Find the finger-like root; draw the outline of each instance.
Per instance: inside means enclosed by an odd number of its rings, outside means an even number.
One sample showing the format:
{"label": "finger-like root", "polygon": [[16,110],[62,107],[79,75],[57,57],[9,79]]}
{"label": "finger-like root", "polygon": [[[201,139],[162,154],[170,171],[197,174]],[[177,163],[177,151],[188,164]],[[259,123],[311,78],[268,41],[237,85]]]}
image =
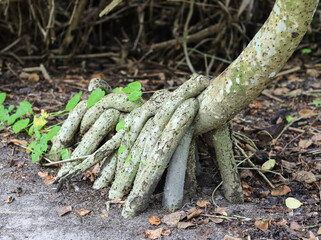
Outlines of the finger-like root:
{"label": "finger-like root", "polygon": [[145,163],[140,164],[134,183],[133,188],[130,193],[122,212],[122,215],[126,218],[132,217],[139,212],[145,209],[148,205],[148,201],[169,162],[179,142],[192,122],[198,110],[198,101],[195,99],[188,99],[181,104],[174,113],[157,142],[150,153],[150,156]]}
{"label": "finger-like root", "polygon": [[77,106],[70,112],[68,117],[61,127],[58,134],[57,135],[54,140],[53,143],[51,150],[49,154],[49,158],[54,161],[59,161],[60,159],[60,151],[65,148],[70,146],[72,143],[75,135],[82,119],[87,110],[87,101],[82,101],[77,104]]}
{"label": "finger-like root", "polygon": [[115,153],[114,154],[110,156],[105,158],[102,162],[98,176],[93,185],[93,189],[97,189],[96,190],[104,188],[108,186],[112,181],[114,177],[116,169],[118,155],[119,154]]}
{"label": "finger-like root", "polygon": [[108,94],[112,92],[112,89],[109,84],[105,81],[99,78],[95,78],[91,79],[89,84],[88,87],[88,91],[91,92],[95,90],[96,89],[100,88],[104,91],[105,91],[106,94]]}
{"label": "finger-like root", "polygon": [[167,171],[165,187],[164,186],[163,205],[167,210],[172,211],[172,212],[182,207],[182,205],[184,188],[186,168],[187,168],[187,163],[190,145],[193,135],[194,129],[191,125],[181,140],[174,153],[171,160]]}
{"label": "finger-like root", "polygon": [[189,152],[188,156],[186,173],[185,180],[185,185],[184,187],[187,192],[191,195],[195,195],[196,194],[197,184],[197,178],[196,180],[197,172],[197,166],[199,163],[198,158],[198,154],[197,147],[195,139],[193,139],[191,143],[189,148]]}
{"label": "finger-like root", "polygon": [[[163,103],[153,119],[150,127],[146,128],[148,132],[142,134],[140,142],[138,142],[133,150],[130,154],[132,159],[133,160],[127,163],[125,161],[119,162],[115,179],[109,192],[109,198],[113,199],[116,198],[120,198],[127,194],[136,173],[137,167],[138,162],[146,162],[148,157],[150,157],[150,153],[159,138],[163,132],[166,125],[179,105],[184,101],[189,98],[196,96],[209,85],[209,78],[202,76],[193,77],[182,85],[175,91],[171,94],[169,98]],[[146,143],[143,147],[141,142],[143,138]],[[127,158],[127,153],[122,154]]]}
{"label": "finger-like root", "polygon": [[[103,112],[97,120],[83,137],[81,141],[72,154],[70,158],[77,158],[81,156],[89,155],[95,151],[102,140],[106,137],[108,133],[114,130],[119,118],[120,112],[114,109],[109,109]],[[59,171],[57,175],[58,179],[64,175],[70,171],[75,166],[81,162],[81,159],[76,161],[70,162],[64,164]]]}
{"label": "finger-like root", "polygon": [[128,95],[123,92],[120,92],[116,93],[111,93],[105,96],[101,99],[85,113],[80,126],[80,135],[83,135],[94,123],[105,110],[112,108],[116,109],[123,112],[130,112],[134,109],[142,105],[142,102],[138,100],[134,102],[128,100]]}

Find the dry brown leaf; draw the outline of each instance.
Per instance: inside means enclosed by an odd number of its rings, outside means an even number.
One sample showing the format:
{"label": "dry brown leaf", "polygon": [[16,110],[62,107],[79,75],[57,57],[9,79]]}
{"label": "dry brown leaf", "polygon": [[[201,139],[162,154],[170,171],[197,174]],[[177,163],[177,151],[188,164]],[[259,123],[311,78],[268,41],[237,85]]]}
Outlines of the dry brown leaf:
{"label": "dry brown leaf", "polygon": [[60,216],[60,217],[72,211],[72,206],[62,206],[64,207],[60,207],[57,211],[58,216]]}
{"label": "dry brown leaf", "polygon": [[218,207],[216,208],[215,209],[215,213],[221,214],[225,214],[227,210],[228,207]]}
{"label": "dry brown leaf", "polygon": [[75,212],[75,213],[81,215],[79,216],[84,216],[90,213],[91,211],[92,210],[80,209],[76,211]]}
{"label": "dry brown leaf", "polygon": [[318,235],[321,235],[321,228],[320,226],[317,232]]}
{"label": "dry brown leaf", "polygon": [[220,223],[222,223],[224,220],[221,218],[210,218],[211,221],[217,224]]}
{"label": "dry brown leaf", "polygon": [[293,230],[300,231],[304,228],[302,226],[297,223],[297,222],[294,221],[290,223],[290,228]]}
{"label": "dry brown leaf", "polygon": [[305,182],[309,184],[315,182],[317,180],[314,174],[311,172],[304,171],[302,170],[297,173],[293,174],[294,179],[300,182]]}
{"label": "dry brown leaf", "polygon": [[162,218],[162,222],[171,227],[176,227],[179,221],[186,217],[186,213],[183,211],[179,211],[166,215]]}
{"label": "dry brown leaf", "polygon": [[44,181],[45,184],[47,185],[52,184],[55,179],[55,177],[53,176],[47,176]]}
{"label": "dry brown leaf", "polygon": [[253,194],[254,190],[251,186],[246,183],[242,181],[241,184],[241,185],[243,189],[243,193],[245,196],[249,196]]}
{"label": "dry brown leaf", "polygon": [[150,224],[155,225],[157,226],[161,224],[160,218],[155,216],[151,216],[149,219]]}
{"label": "dry brown leaf", "polygon": [[43,179],[47,177],[48,176],[48,172],[38,172],[38,176]]}
{"label": "dry brown leaf", "polygon": [[171,232],[167,227],[161,227],[163,228],[159,228],[155,230],[146,230],[146,233],[144,235],[145,238],[154,239],[158,239],[162,237],[163,236],[169,236]]}
{"label": "dry brown leaf", "polygon": [[266,231],[268,228],[268,220],[256,220],[254,224],[255,227],[263,231]]}
{"label": "dry brown leaf", "polygon": [[306,149],[310,147],[313,143],[314,142],[310,139],[302,139],[304,140],[300,140],[299,143],[299,147],[303,149]]}
{"label": "dry brown leaf", "polygon": [[9,204],[12,203],[15,199],[15,198],[11,196],[9,196],[4,200],[2,201]]}
{"label": "dry brown leaf", "polygon": [[226,235],[225,235],[223,239],[224,240],[242,240],[242,238],[234,237]]}
{"label": "dry brown leaf", "polygon": [[177,226],[179,229],[185,229],[190,227],[194,227],[196,225],[191,222],[179,222]]}
{"label": "dry brown leaf", "polygon": [[250,170],[246,169],[244,171],[243,169],[240,173],[240,178],[243,179],[249,178],[252,179],[253,178],[253,174]]}
{"label": "dry brown leaf", "polygon": [[282,226],[285,226],[287,223],[288,222],[284,219],[280,220],[282,221],[276,222],[273,224],[276,226],[280,226],[278,227]]}
{"label": "dry brown leaf", "polygon": [[27,147],[28,146],[28,142],[25,140],[14,139],[10,139],[8,142],[8,143],[12,143],[20,145]]}
{"label": "dry brown leaf", "polygon": [[212,203],[210,203],[210,202],[206,200],[201,200],[203,201],[197,201],[196,205],[197,203],[197,206],[205,208]]}
{"label": "dry brown leaf", "polygon": [[202,227],[196,234],[196,238],[199,239],[208,239],[210,234],[212,234],[214,231],[215,230],[211,227]]}
{"label": "dry brown leaf", "polygon": [[38,82],[40,78],[38,74],[37,73],[33,73],[28,76],[28,81]]}
{"label": "dry brown leaf", "polygon": [[283,160],[281,160],[282,166],[286,169],[292,172],[292,169],[293,171],[296,167],[296,164],[295,163]]}
{"label": "dry brown leaf", "polygon": [[204,211],[200,209],[195,209],[195,210],[187,215],[187,220],[189,220],[193,218],[197,217]]}
{"label": "dry brown leaf", "polygon": [[108,211],[106,210],[102,210],[101,218],[102,216],[102,218],[106,218],[107,219],[109,215]]}
{"label": "dry brown leaf", "polygon": [[302,116],[313,114],[314,114],[314,111],[309,109],[303,109],[299,111],[299,115]]}
{"label": "dry brown leaf", "polygon": [[279,96],[283,95],[289,92],[289,89],[284,87],[280,88],[278,88],[274,89],[273,94]]}
{"label": "dry brown leaf", "polygon": [[271,195],[274,196],[283,196],[290,192],[292,190],[286,185],[282,185],[271,191]]}
{"label": "dry brown leaf", "polygon": [[310,76],[315,77],[319,77],[321,72],[315,69],[307,69],[306,73]]}

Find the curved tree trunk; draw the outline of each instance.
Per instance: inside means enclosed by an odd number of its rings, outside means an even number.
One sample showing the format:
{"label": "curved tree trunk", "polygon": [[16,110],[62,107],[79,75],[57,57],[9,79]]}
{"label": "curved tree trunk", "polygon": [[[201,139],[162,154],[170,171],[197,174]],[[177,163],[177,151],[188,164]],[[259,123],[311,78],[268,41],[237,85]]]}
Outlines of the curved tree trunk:
{"label": "curved tree trunk", "polygon": [[289,0],[277,0],[269,17],[262,27],[249,44],[240,55],[227,69],[211,82],[210,86],[199,96],[200,107],[196,122],[196,129],[195,134],[201,134],[217,128],[229,120],[245,107],[261,93],[281,69],[297,47],[306,32],[318,4],[319,0],[301,0],[297,1]]}

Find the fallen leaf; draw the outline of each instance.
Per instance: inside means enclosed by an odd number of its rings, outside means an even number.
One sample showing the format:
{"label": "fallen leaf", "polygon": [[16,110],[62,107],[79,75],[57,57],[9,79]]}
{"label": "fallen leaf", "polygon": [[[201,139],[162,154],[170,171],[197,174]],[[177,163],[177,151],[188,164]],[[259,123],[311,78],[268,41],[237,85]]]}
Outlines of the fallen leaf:
{"label": "fallen leaf", "polygon": [[186,217],[186,213],[183,211],[179,211],[166,215],[162,218],[162,222],[171,227],[176,227],[179,221]]}
{"label": "fallen leaf", "polygon": [[290,197],[286,199],[285,202],[286,206],[290,209],[295,209],[299,208],[302,204],[300,201],[292,197]]}
{"label": "fallen leaf", "polygon": [[291,191],[291,190],[288,186],[284,185],[282,185],[271,191],[271,195],[274,196],[281,196],[285,195]]}
{"label": "fallen leaf", "polygon": [[210,227],[202,227],[196,234],[196,238],[199,239],[208,239],[210,234],[212,234],[214,231],[214,229]]}
{"label": "fallen leaf", "polygon": [[13,202],[15,199],[14,197],[10,196],[8,196],[4,201],[3,199],[4,202],[9,204]]}
{"label": "fallen leaf", "polygon": [[290,223],[290,228],[293,230],[300,231],[304,228],[302,226],[297,223],[297,222],[294,221]]}
{"label": "fallen leaf", "polygon": [[25,140],[14,139],[10,139],[8,142],[8,143],[12,143],[20,145],[27,147],[28,146],[28,142]]}
{"label": "fallen leaf", "polygon": [[276,222],[273,224],[276,226],[280,226],[278,227],[282,226],[285,226],[287,223],[288,222],[284,219],[280,220],[282,221]]}
{"label": "fallen leaf", "polygon": [[314,142],[310,139],[302,139],[304,140],[300,140],[298,145],[299,145],[300,148],[305,149],[309,148],[313,143]]}
{"label": "fallen leaf", "polygon": [[84,209],[80,209],[76,211],[75,212],[75,213],[81,215],[79,216],[84,216],[90,213],[92,211]]}
{"label": "fallen leaf", "polygon": [[299,111],[299,115],[302,116],[310,115],[316,113],[312,110],[308,109],[303,109]]}
{"label": "fallen leaf", "polygon": [[28,76],[28,81],[38,82],[40,78],[38,74],[37,73],[33,73]]}
{"label": "fallen leaf", "polygon": [[268,170],[272,170],[274,167],[276,163],[277,162],[273,159],[269,159],[269,160],[263,163],[262,168],[262,172],[264,172]]}
{"label": "fallen leaf", "polygon": [[318,235],[321,235],[321,228],[320,226],[317,232]]}
{"label": "fallen leaf", "polygon": [[242,238],[234,237],[226,235],[225,235],[223,239],[224,240],[242,240]]}
{"label": "fallen leaf", "polygon": [[296,164],[295,163],[283,160],[281,160],[282,165],[283,167],[291,172],[296,168]]}
{"label": "fallen leaf", "polygon": [[60,207],[57,211],[58,216],[60,216],[60,217],[72,211],[72,206],[62,206],[64,207]]}
{"label": "fallen leaf", "polygon": [[149,219],[150,224],[155,225],[157,226],[161,224],[160,218],[155,216],[151,216]]}
{"label": "fallen leaf", "polygon": [[300,182],[304,182],[303,181],[309,184],[315,182],[317,180],[315,176],[312,172],[304,171],[303,170],[293,174],[293,178],[298,181]]}
{"label": "fallen leaf", "polygon": [[47,185],[52,184],[55,179],[55,177],[53,176],[47,176],[44,181],[45,184]]}
{"label": "fallen leaf", "polygon": [[243,189],[243,194],[247,196],[249,196],[253,194],[254,190],[251,186],[246,183],[242,181],[241,184],[241,185]]}
{"label": "fallen leaf", "polygon": [[196,225],[191,222],[179,222],[177,226],[179,229],[184,229],[195,226]]}
{"label": "fallen leaf", "polygon": [[216,209],[215,207],[215,211],[214,209],[215,213],[221,214],[225,216],[227,216],[226,210],[227,212],[227,207],[217,207]]}
{"label": "fallen leaf", "polygon": [[217,217],[213,218],[211,216],[210,220],[215,223],[218,224],[218,223],[222,223],[224,220],[221,218],[215,218]]}
{"label": "fallen leaf", "polygon": [[207,208],[207,206],[211,204],[210,202],[206,200],[201,200],[203,201],[197,201],[196,205],[197,203],[197,206],[205,208]]}
{"label": "fallen leaf", "polygon": [[154,239],[158,239],[162,237],[163,236],[169,236],[171,232],[167,227],[161,227],[163,228],[159,228],[155,230],[146,230],[146,233],[144,235],[145,238]]}
{"label": "fallen leaf", "polygon": [[193,218],[197,217],[204,211],[200,209],[195,209],[195,210],[188,214],[187,216],[187,220],[189,220]]}
{"label": "fallen leaf", "polygon": [[38,176],[43,179],[47,177],[48,176],[48,172],[38,172]]}
{"label": "fallen leaf", "polygon": [[108,211],[106,210],[102,210],[101,218],[102,216],[102,218],[106,218],[107,219],[109,215],[108,216]]}
{"label": "fallen leaf", "polygon": [[254,224],[255,227],[263,231],[266,231],[268,228],[268,220],[256,220]]}
{"label": "fallen leaf", "polygon": [[243,179],[249,178],[252,179],[253,177],[253,173],[248,169],[244,169],[246,170],[242,170],[240,173],[240,178]]}
{"label": "fallen leaf", "polygon": [[307,69],[306,73],[310,76],[315,77],[319,77],[321,72],[315,69]]}

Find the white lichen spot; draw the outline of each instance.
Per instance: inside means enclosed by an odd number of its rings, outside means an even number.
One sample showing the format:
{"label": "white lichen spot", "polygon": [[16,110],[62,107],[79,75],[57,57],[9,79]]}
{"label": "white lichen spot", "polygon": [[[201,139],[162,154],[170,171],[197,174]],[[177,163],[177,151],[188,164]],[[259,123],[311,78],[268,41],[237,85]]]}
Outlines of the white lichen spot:
{"label": "white lichen spot", "polygon": [[228,80],[227,84],[226,85],[226,89],[225,90],[227,94],[230,93],[231,88],[233,84],[231,80]]}
{"label": "white lichen spot", "polygon": [[261,51],[261,43],[258,38],[256,42],[255,41],[255,46],[254,46],[257,53],[259,54]]}
{"label": "white lichen spot", "polygon": [[245,82],[244,83],[245,86],[249,85],[249,82],[247,81]]}
{"label": "white lichen spot", "polygon": [[270,72],[269,78],[273,78],[276,74],[276,72],[272,72],[271,74]]}
{"label": "white lichen spot", "polygon": [[278,24],[277,29],[276,27],[276,32],[279,33],[283,31],[286,31],[287,28],[285,23],[282,21],[281,20]]}
{"label": "white lichen spot", "polygon": [[280,9],[277,5],[276,3],[273,9],[276,15],[279,15],[280,13]]}
{"label": "white lichen spot", "polygon": [[236,78],[236,83],[239,84],[240,83],[240,79],[238,78]]}

